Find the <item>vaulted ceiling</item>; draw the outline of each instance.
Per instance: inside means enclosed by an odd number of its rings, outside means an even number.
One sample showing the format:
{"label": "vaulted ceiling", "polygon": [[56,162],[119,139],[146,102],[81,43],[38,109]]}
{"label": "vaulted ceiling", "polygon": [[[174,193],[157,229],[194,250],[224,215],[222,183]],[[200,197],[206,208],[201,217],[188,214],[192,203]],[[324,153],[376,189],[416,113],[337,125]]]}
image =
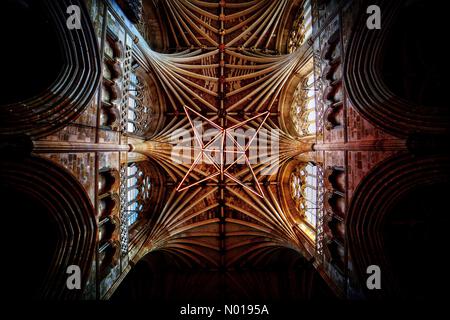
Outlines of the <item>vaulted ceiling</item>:
{"label": "vaulted ceiling", "polygon": [[[284,198],[290,195],[285,176],[289,174],[281,170],[285,163],[301,153],[310,151],[314,137],[299,138],[289,134],[280,125],[279,99],[283,90],[294,75],[298,75],[311,56],[311,51],[299,49],[290,54],[286,53],[287,35],[299,6],[297,1],[181,1],[156,1],[156,7],[163,23],[163,33],[167,35],[170,48],[163,53],[150,49],[144,50],[138,59],[147,70],[155,75],[163,91],[166,104],[166,117],[164,127],[150,136],[145,143],[135,142],[134,149],[152,158],[166,175],[164,188],[166,196],[159,210],[152,213],[148,223],[141,231],[143,246],[138,255],[138,259],[151,251],[160,250],[170,253],[186,265],[226,270],[244,266],[263,264],[279,249],[289,248],[306,257],[312,257],[305,246],[311,251],[315,245],[302,235],[288,211]],[[177,130],[184,129],[194,136],[185,106],[198,113],[190,116],[199,121],[201,116],[225,129],[243,122],[244,130],[261,127],[262,119],[252,119],[257,115],[269,113],[261,128],[273,133],[275,137],[266,140],[269,150],[276,139],[279,146],[267,157],[250,165],[237,165],[231,169],[236,179],[220,174],[180,192],[176,188],[182,180],[184,185],[203,181],[210,172],[211,165],[205,164],[194,166],[187,179],[183,179],[190,169],[193,158],[188,163],[176,164],[172,158],[171,135]],[[249,189],[255,187],[254,172],[264,195],[260,197]],[[278,160],[276,168],[269,174],[264,170],[274,164],[274,159]]]}
{"label": "vaulted ceiling", "polygon": [[[1,32],[10,49],[4,51],[6,81],[0,101],[0,184],[2,203],[14,205],[7,213],[6,226],[16,226],[19,239],[4,254],[15,262],[7,274],[16,295],[23,295],[21,284],[33,287],[33,294],[43,298],[94,299],[145,297],[153,301],[205,297],[214,302],[232,297],[240,302],[252,297],[296,301],[305,298],[339,295],[349,298],[405,296],[422,297],[425,291],[445,286],[435,263],[411,263],[432,246],[435,257],[446,250],[445,231],[449,219],[437,206],[444,203],[450,163],[448,155],[449,115],[445,88],[449,87],[444,52],[429,45],[442,42],[446,11],[430,6],[423,1],[279,0],[81,0],[41,1],[23,0],[2,2]],[[376,264],[383,272],[383,291],[366,288],[367,267]],[[375,4],[385,9],[381,29],[367,29],[367,6]],[[80,266],[82,290],[70,290],[66,284],[68,264]],[[79,7],[81,29],[71,30],[66,24],[67,6]],[[42,262],[33,284],[26,283],[30,256]],[[29,254],[30,242],[42,246],[38,257]],[[424,280],[414,289],[407,280],[421,275]],[[428,286],[429,273],[436,273],[436,285]],[[243,160],[224,164],[229,155]],[[235,136],[232,129],[243,130]],[[231,150],[224,147],[231,140]]]}

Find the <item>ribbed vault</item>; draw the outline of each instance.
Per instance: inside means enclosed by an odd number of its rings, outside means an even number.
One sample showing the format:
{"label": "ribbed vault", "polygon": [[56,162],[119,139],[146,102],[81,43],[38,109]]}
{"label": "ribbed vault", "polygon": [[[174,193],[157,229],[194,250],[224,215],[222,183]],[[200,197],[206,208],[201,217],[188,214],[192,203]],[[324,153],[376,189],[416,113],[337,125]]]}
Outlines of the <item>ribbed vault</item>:
{"label": "ribbed vault", "polygon": [[[172,0],[157,2],[173,43],[173,53],[161,53],[147,49],[137,58],[148,72],[155,74],[166,96],[168,114],[165,127],[145,142],[133,144],[134,151],[144,154],[156,162],[168,177],[166,197],[162,210],[155,213],[146,227],[148,235],[135,261],[150,252],[158,250],[169,252],[188,265],[218,270],[227,270],[260,263],[270,258],[279,248],[290,248],[306,257],[312,257],[311,244],[306,244],[295,223],[282,208],[278,169],[295,156],[312,150],[313,137],[300,139],[282,131],[279,125],[278,101],[282,89],[292,76],[300,71],[311,53],[301,49],[289,54],[281,54],[277,42],[281,37],[292,8],[296,2],[283,0],[277,1],[266,0],[244,2],[222,1],[188,1]],[[191,166],[189,162],[180,164],[173,161],[173,135],[179,130],[187,130],[194,139],[192,127],[184,110],[185,105],[222,127],[230,127],[267,111],[269,115],[261,128],[271,133],[264,141],[267,145],[267,152],[256,160],[252,166],[238,166],[233,169],[233,175],[245,184],[252,184],[252,169],[264,193],[262,198],[222,174],[181,192],[175,189]],[[208,164],[194,167],[190,175],[191,181],[199,181],[209,174]],[[260,123],[256,119],[243,124],[243,130],[259,127]],[[190,154],[179,159],[189,160]]]}

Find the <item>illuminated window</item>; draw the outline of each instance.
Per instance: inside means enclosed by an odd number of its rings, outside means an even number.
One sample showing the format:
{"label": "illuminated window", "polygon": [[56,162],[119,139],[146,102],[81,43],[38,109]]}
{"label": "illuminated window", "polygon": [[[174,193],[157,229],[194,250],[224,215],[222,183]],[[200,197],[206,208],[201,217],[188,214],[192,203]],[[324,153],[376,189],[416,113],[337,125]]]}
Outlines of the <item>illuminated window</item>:
{"label": "illuminated window", "polygon": [[311,4],[311,0],[305,0],[300,8],[299,12],[298,12],[295,20],[293,26],[289,39],[288,44],[288,52],[292,53],[309,39],[312,33],[312,25]]}
{"label": "illuminated window", "polygon": [[139,169],[137,165],[133,163],[128,166],[127,171],[127,196],[128,226],[132,226],[137,220],[139,216],[143,209],[145,201],[149,199],[150,197],[151,182],[149,177],[144,177],[143,171]]}
{"label": "illuminated window", "polygon": [[296,132],[301,136],[312,135],[316,133],[316,117],[315,98],[314,79],[314,75],[311,71],[300,83],[294,93],[294,96],[290,111],[290,115],[294,125]]}
{"label": "illuminated window", "polygon": [[137,76],[133,68],[130,74],[130,82],[128,87],[127,104],[128,109],[127,120],[128,118],[127,130],[128,132],[140,135],[145,133],[150,123],[151,117],[151,112],[149,92],[144,82],[141,81]]}
{"label": "illuminated window", "polygon": [[315,240],[315,232],[317,224],[317,166],[310,162],[307,164],[297,167],[290,177],[291,193],[292,198],[295,202],[302,221],[299,226],[312,240]]}
{"label": "illuminated window", "polygon": [[304,37],[302,43],[304,42],[311,36],[312,32],[312,18],[311,11],[312,9],[310,0],[305,0],[303,6],[303,16],[304,18],[302,24],[302,30],[304,33]]}

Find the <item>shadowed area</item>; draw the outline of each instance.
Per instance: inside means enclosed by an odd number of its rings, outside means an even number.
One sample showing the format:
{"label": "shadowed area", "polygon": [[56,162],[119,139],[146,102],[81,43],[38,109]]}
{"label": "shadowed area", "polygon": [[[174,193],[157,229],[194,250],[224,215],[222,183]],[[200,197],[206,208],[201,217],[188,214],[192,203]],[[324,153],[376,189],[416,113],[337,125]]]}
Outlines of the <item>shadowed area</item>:
{"label": "shadowed area", "polygon": [[279,249],[266,260],[256,266],[226,271],[190,269],[183,265],[175,256],[162,252],[152,252],[139,261],[120,286],[112,298],[113,301],[129,301],[138,300],[167,303],[167,302],[212,303],[230,302],[243,303],[281,302],[286,303],[308,299],[333,299],[333,295],[313,266],[294,251],[289,249]]}
{"label": "shadowed area", "polygon": [[62,62],[58,39],[57,31],[49,20],[49,14],[45,6],[45,1],[19,0],[5,0],[0,11],[0,28],[5,46],[0,53],[0,61],[9,61],[12,55],[18,63],[4,63],[2,67],[2,77],[9,80],[4,83],[0,100],[0,105],[17,102],[33,97],[49,87],[56,79],[62,68]]}

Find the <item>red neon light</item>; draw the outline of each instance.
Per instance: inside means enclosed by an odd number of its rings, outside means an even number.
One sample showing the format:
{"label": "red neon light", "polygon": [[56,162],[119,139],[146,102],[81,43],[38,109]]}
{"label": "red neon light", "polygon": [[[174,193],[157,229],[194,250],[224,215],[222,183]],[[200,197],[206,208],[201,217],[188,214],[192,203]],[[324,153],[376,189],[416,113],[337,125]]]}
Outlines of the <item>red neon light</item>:
{"label": "red neon light", "polygon": [[[244,188],[257,195],[263,198],[264,196],[263,191],[254,171],[247,156],[246,152],[269,116],[269,111],[259,114],[232,126],[227,128],[219,126],[188,106],[183,106],[184,110],[187,116],[194,133],[196,139],[201,148],[199,153],[191,166],[175,190],[182,191],[215,177],[219,175],[227,177]],[[235,129],[243,126],[249,122],[263,116],[263,120],[247,144],[243,146],[238,143],[231,133]],[[182,186],[200,160],[204,156],[209,160],[216,170],[204,178],[191,184]],[[249,168],[256,186],[256,190],[252,189],[230,173],[228,172],[230,168],[238,162],[242,157]],[[208,143],[204,144],[189,114],[189,111],[208,123],[219,131]],[[229,165],[225,167],[225,154],[231,153],[237,156],[235,161]],[[234,150],[226,150],[225,145],[225,140],[226,136],[230,138],[234,145]],[[218,150],[220,159],[218,162],[210,156],[210,152],[217,152]],[[210,147],[214,142],[218,141],[220,138],[220,148]]]}

